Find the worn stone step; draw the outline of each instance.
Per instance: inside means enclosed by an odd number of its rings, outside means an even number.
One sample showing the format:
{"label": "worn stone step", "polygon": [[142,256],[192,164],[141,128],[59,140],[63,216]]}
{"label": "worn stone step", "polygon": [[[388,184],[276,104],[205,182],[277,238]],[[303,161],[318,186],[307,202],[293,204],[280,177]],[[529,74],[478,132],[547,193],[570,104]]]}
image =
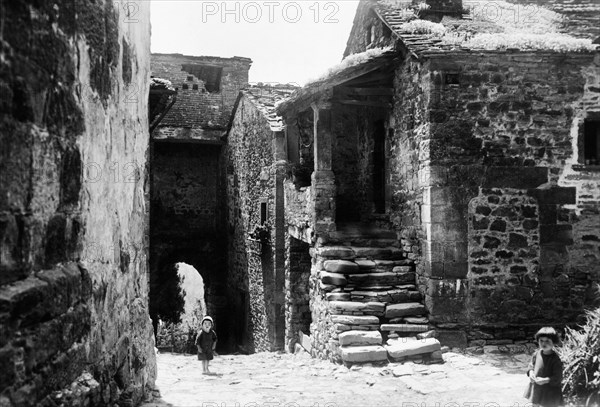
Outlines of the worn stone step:
{"label": "worn stone step", "polygon": [[[403,319],[404,323],[415,324],[427,324],[429,323],[429,319],[426,317],[404,317]],[[392,323],[395,323],[391,321],[389,321]]]}
{"label": "worn stone step", "polygon": [[386,305],[384,303],[376,302],[363,302],[341,301],[330,301],[328,304],[329,309],[332,314],[341,315],[362,315],[383,316],[384,314]]}
{"label": "worn stone step", "polygon": [[374,260],[375,265],[374,270],[381,272],[415,272],[414,260],[403,259],[401,260]]}
{"label": "worn stone step", "polygon": [[403,332],[410,332],[419,333],[428,331],[428,325],[414,324],[381,324],[380,330],[384,331]]}
{"label": "worn stone step", "polygon": [[389,319],[400,317],[411,316],[418,316],[426,314],[426,309],[424,305],[420,303],[415,302],[411,303],[406,303],[392,304],[387,306],[385,312],[385,317]]}
{"label": "worn stone step", "polygon": [[345,259],[347,260],[354,259],[356,256],[354,252],[350,247],[344,246],[325,246],[317,248],[317,254],[324,258]]}
{"label": "worn stone step", "polygon": [[325,271],[321,270],[320,273],[321,283],[329,285],[344,286],[348,284],[348,282],[346,278],[343,274]]}
{"label": "worn stone step", "polygon": [[337,323],[333,325],[336,332],[343,332],[352,330],[369,331],[378,331],[379,329],[379,324],[363,325],[350,325]]}
{"label": "worn stone step", "polygon": [[404,251],[396,247],[363,247],[351,246],[350,248],[355,254],[356,258],[365,258],[375,260],[404,259]]}
{"label": "worn stone step", "polygon": [[344,260],[326,260],[323,264],[324,269],[328,272],[334,273],[345,274],[349,274],[360,273],[359,266],[354,261]]}
{"label": "worn stone step", "polygon": [[426,338],[428,339],[412,340],[405,341],[397,340],[391,345],[386,345],[385,348],[392,359],[401,359],[410,356],[430,353],[441,350],[440,342],[434,338]]}
{"label": "worn stone step", "polygon": [[350,301],[351,297],[350,293],[342,292],[333,292],[329,293],[326,293],[326,299],[329,301]]}
{"label": "worn stone step", "polygon": [[397,234],[394,230],[384,229],[375,226],[371,224],[349,223],[342,224],[338,224],[335,232],[330,233],[330,237],[335,240],[350,240],[358,238],[384,239],[397,240]]}
{"label": "worn stone step", "polygon": [[386,272],[372,272],[370,273],[364,273],[348,275],[347,278],[349,284],[353,284],[359,286],[394,286],[406,284],[415,284],[415,273],[413,272],[402,273]]}
{"label": "worn stone step", "polygon": [[408,290],[396,289],[389,290],[378,291],[372,290],[355,290],[349,293],[352,301],[369,302],[373,301],[378,302],[390,303],[411,302],[411,294]]}
{"label": "worn stone step", "polygon": [[367,315],[362,316],[356,315],[341,315],[332,315],[331,318],[333,323],[343,324],[348,325],[375,325],[379,326],[379,319],[377,316]]}
{"label": "worn stone step", "polygon": [[341,346],[355,346],[378,345],[382,345],[382,337],[380,331],[371,331],[351,330],[349,331],[343,332],[338,335],[338,339]]}
{"label": "worn stone step", "polygon": [[342,360],[346,363],[356,363],[379,362],[388,360],[388,352],[382,345],[370,345],[368,346],[341,346],[340,348]]}

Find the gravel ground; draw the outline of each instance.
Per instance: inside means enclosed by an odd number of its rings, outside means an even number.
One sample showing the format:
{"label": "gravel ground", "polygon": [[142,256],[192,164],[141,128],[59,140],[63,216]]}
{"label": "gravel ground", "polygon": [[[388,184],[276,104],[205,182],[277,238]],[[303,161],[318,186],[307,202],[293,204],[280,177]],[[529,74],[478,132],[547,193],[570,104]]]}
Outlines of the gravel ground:
{"label": "gravel ground", "polygon": [[525,372],[530,356],[523,354],[470,355],[452,352],[446,352],[443,364],[428,365],[409,363],[392,363],[379,367],[370,365],[354,366],[350,368],[311,358],[306,354],[261,353],[250,355],[232,355],[216,356],[209,366],[214,375],[202,375],[201,364],[194,355],[185,355],[165,353],[158,354],[158,371],[157,386],[163,398],[142,405],[148,407],[171,405],[179,407],[203,406],[208,407],[316,406],[339,407],[343,406],[464,407],[524,406],[528,405],[521,395],[527,383]]}

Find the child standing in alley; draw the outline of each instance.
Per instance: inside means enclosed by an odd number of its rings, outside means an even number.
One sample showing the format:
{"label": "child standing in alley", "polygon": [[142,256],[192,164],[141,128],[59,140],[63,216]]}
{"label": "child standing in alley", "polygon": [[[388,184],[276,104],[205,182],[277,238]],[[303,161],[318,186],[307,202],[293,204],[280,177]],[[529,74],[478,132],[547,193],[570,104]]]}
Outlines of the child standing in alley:
{"label": "child standing in alley", "polygon": [[208,367],[209,361],[213,359],[215,347],[216,349],[217,337],[216,332],[212,329],[214,325],[213,320],[210,316],[205,316],[201,322],[201,329],[196,338],[195,344],[196,344],[198,351],[198,360],[202,360],[203,374],[210,374]]}
{"label": "child standing in alley", "polygon": [[561,385],[562,377],[563,365],[554,347],[558,342],[558,336],[554,328],[548,327],[543,327],[535,335],[535,339],[540,348],[533,354],[531,363],[527,374],[530,380],[529,388],[525,395],[531,402],[534,406],[549,407],[553,407],[562,405],[563,401]]}

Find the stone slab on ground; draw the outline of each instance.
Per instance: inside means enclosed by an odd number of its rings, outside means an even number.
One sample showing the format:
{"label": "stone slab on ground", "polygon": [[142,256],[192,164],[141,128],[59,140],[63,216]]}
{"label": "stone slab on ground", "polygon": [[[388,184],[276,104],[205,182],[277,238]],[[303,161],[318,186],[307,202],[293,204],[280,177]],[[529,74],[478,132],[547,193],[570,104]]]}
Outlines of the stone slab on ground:
{"label": "stone slab on ground", "polygon": [[352,346],[375,345],[382,345],[382,337],[380,331],[369,331],[351,330],[339,334],[338,339],[341,346]]}
{"label": "stone slab on ground", "polygon": [[379,318],[376,316],[364,316],[342,315],[332,315],[331,318],[333,323],[348,325],[370,325],[379,324]]}
{"label": "stone slab on ground", "polygon": [[426,309],[424,305],[419,303],[413,302],[415,303],[409,303],[391,304],[386,307],[385,316],[387,318],[392,318],[408,316],[416,316],[421,315],[426,313]]}
{"label": "stone slab on ground", "polygon": [[397,359],[415,355],[430,353],[441,350],[441,344],[436,338],[427,338],[422,340],[410,341],[398,341],[392,345],[387,345],[386,348],[391,358]]}
{"label": "stone slab on ground", "polygon": [[340,347],[342,360],[347,363],[358,363],[375,362],[388,361],[388,353],[384,347],[380,345],[374,345],[372,346],[344,346]]}

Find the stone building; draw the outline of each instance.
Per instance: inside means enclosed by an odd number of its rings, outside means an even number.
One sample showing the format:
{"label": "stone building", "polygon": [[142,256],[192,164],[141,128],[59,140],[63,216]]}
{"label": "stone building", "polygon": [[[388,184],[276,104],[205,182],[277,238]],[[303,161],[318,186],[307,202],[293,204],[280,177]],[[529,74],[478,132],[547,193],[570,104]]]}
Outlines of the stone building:
{"label": "stone building", "polygon": [[148,176],[146,164],[148,145],[147,110],[150,44],[149,3],[138,2],[135,16],[113,1],[75,2],[1,1],[0,8],[1,43],[0,56],[0,406],[99,405],[137,405],[154,386],[156,367],[151,323],[148,311],[147,216],[144,183]]}
{"label": "stone building", "polygon": [[180,54],[151,54],[151,72],[154,77],[169,81],[174,89],[170,92],[159,91],[151,101],[150,175],[150,314],[156,325],[158,319],[175,320],[182,304],[177,303],[177,279],[174,264],[182,262],[192,265],[202,276],[205,286],[205,300],[208,314],[212,315],[216,322],[215,328],[219,336],[218,351],[232,350],[231,332],[227,288],[227,235],[225,202],[227,189],[225,182],[226,164],[222,157],[226,131],[239,91],[247,86],[251,60],[243,57],[226,58],[185,56]]}
{"label": "stone building", "polygon": [[[388,360],[382,344],[387,338],[434,330],[441,343],[458,347],[525,343],[541,325],[572,325],[595,298],[594,283],[600,281],[600,180],[598,143],[600,123],[600,57],[592,42],[599,36],[597,20],[589,20],[589,8],[598,8],[597,3],[552,1],[552,8],[568,13],[567,21],[548,9],[539,9],[539,22],[525,28],[502,18],[483,18],[460,1],[426,1],[427,5],[401,1],[375,1],[361,0],[345,53],[347,59],[326,76],[296,91],[276,108],[285,125],[283,136],[264,126],[262,140],[284,140],[279,157],[285,156],[289,167],[312,171],[310,186],[295,185],[289,176],[283,181],[284,201],[276,200],[270,216],[284,211],[284,242],[276,240],[274,250],[285,249],[285,347],[289,349],[306,334],[310,334],[310,350],[314,356],[347,361]],[[250,125],[254,118],[237,113],[230,134]],[[505,13],[520,4],[496,2]],[[280,321],[272,318],[268,329],[276,329]],[[277,177],[265,176],[264,181],[276,182]],[[281,294],[276,284],[273,299]],[[350,345],[369,344],[361,349]],[[307,290],[309,295],[294,295]]]}
{"label": "stone building", "polygon": [[229,317],[236,343],[242,350],[250,352],[282,349],[284,342],[284,314],[285,292],[289,291],[284,285],[286,268],[284,248],[285,230],[283,211],[283,181],[287,174],[284,133],[281,119],[274,114],[274,104],[292,93],[293,87],[279,85],[275,86],[253,86],[241,92],[235,105],[227,137],[224,160],[227,164],[227,196],[228,266],[229,272],[228,291],[231,304]]}

